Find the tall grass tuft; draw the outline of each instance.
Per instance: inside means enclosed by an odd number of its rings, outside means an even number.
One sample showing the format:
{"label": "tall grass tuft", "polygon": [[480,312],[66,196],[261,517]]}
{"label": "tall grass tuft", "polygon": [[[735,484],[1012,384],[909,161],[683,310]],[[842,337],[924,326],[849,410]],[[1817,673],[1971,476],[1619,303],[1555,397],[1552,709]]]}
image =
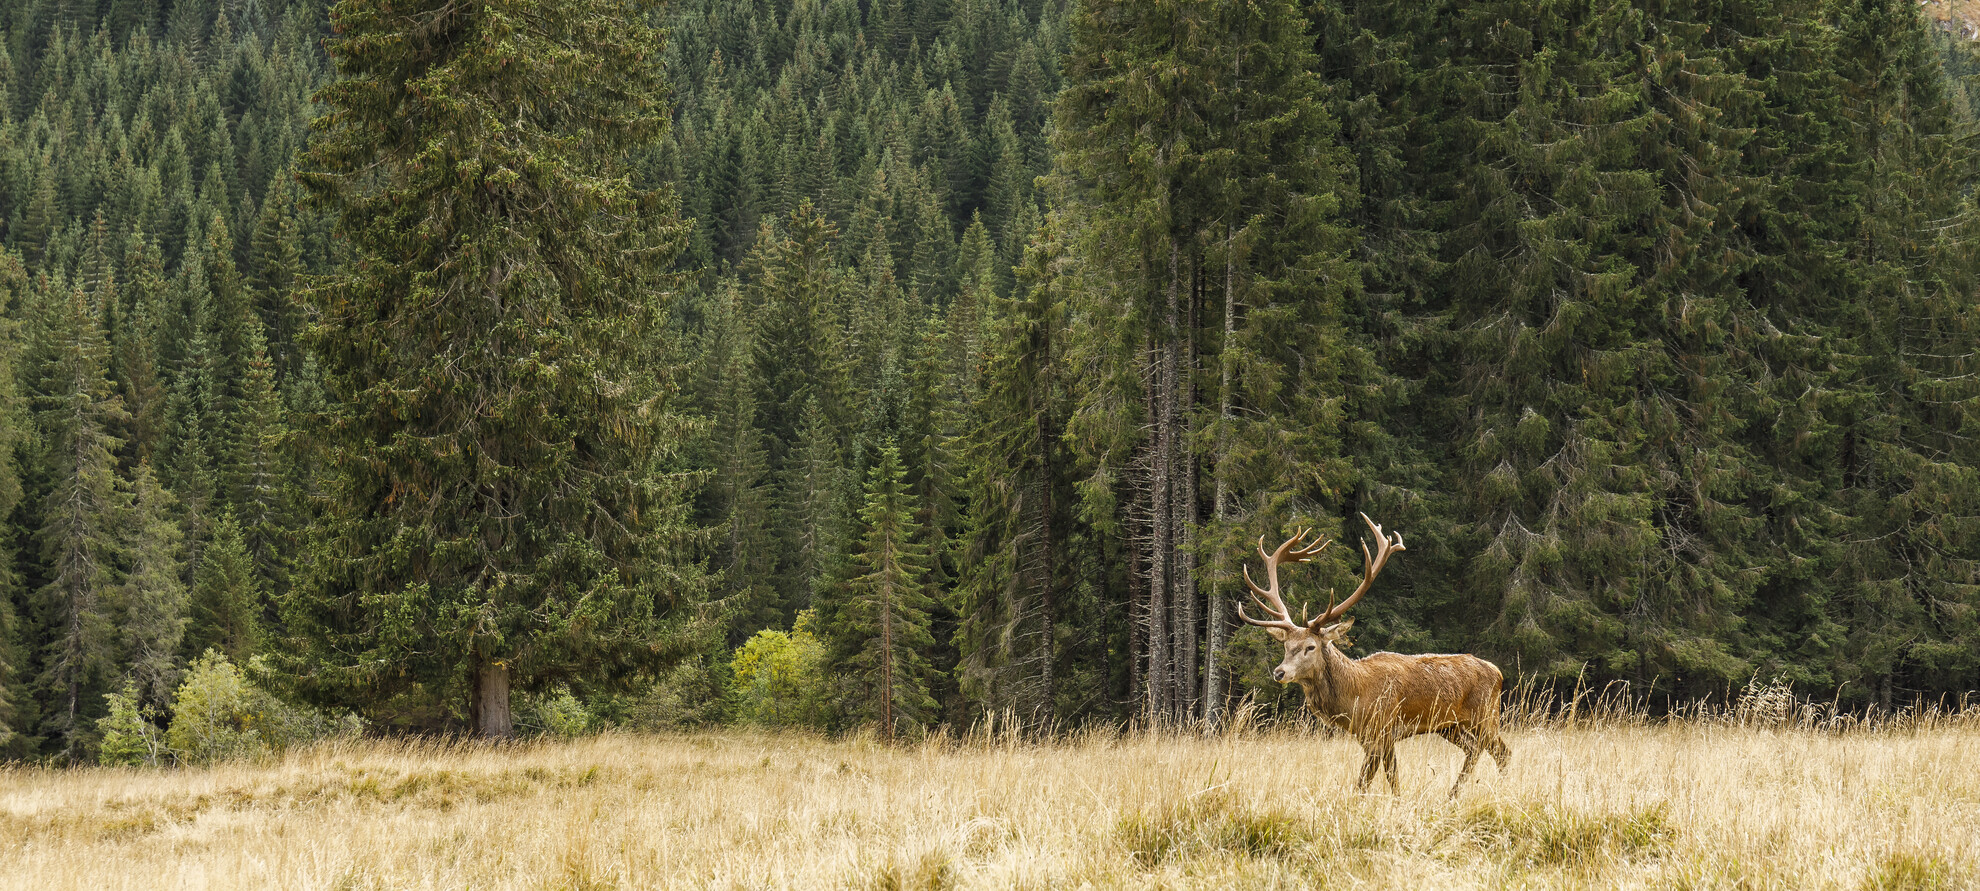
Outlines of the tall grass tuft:
{"label": "tall grass tuft", "polygon": [[1258,808],[1227,793],[1194,796],[1129,813],[1120,818],[1116,830],[1126,851],[1142,866],[1155,866],[1176,858],[1191,859],[1223,854],[1251,857],[1286,857],[1311,848],[1316,834],[1303,818],[1282,810]]}

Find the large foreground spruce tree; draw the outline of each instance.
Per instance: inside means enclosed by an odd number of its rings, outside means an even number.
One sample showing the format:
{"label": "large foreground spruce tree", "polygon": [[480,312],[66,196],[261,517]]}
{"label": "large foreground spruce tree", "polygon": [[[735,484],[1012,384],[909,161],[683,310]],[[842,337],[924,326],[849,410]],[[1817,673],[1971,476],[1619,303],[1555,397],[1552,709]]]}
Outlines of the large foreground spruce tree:
{"label": "large foreground spruce tree", "polygon": [[341,78],[317,97],[326,106],[301,179],[317,200],[336,211],[353,256],[345,271],[312,289],[311,341],[320,355],[333,408],[327,412],[330,508],[308,579],[287,600],[288,627],[313,645],[303,679],[324,696],[375,705],[403,693],[467,695],[472,726],[488,737],[511,732],[510,691],[556,681],[588,684],[632,676],[669,658],[687,641],[677,607],[698,591],[698,575],[668,545],[682,530],[679,492],[664,471],[678,428],[665,412],[652,326],[682,234],[670,196],[634,187],[628,161],[665,131],[659,40],[638,0],[416,0],[394,4],[345,0],[334,6],[331,51]]}

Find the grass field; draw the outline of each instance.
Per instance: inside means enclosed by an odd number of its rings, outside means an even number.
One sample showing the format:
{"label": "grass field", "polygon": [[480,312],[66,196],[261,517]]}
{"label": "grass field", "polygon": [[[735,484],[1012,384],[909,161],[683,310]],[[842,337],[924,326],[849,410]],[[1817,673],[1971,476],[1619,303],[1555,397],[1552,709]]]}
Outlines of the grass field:
{"label": "grass field", "polygon": [[1042,746],[983,737],[889,749],[866,740],[747,733],[665,736],[613,735],[506,747],[359,741],[310,749],[267,764],[164,771],[11,769],[0,773],[0,888],[933,888],[1222,887],[1511,888],[1550,887],[1931,889],[1980,888],[1980,721],[1940,720],[1845,732],[1755,729],[1728,722],[1556,724],[1511,732],[1512,769],[1481,765],[1478,781],[1453,801],[1445,796],[1459,763],[1458,749],[1433,736],[1401,744],[1402,795],[1354,793],[1359,753],[1353,742],[1290,729],[1203,736],[1089,734]]}

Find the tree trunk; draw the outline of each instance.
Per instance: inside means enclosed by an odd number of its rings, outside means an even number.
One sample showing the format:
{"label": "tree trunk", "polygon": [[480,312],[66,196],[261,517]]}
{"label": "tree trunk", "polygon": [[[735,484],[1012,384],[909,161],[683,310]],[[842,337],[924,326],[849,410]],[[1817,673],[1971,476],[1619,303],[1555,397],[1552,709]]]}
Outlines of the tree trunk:
{"label": "tree trunk", "polygon": [[1151,725],[1160,725],[1167,717],[1171,684],[1171,656],[1168,637],[1170,583],[1168,557],[1170,546],[1169,504],[1166,494],[1169,484],[1168,430],[1170,346],[1165,339],[1154,346],[1151,357],[1150,386],[1150,421],[1154,428],[1149,458],[1149,483],[1146,489],[1148,535],[1143,544],[1149,579],[1146,634],[1148,642],[1147,715]]}
{"label": "tree trunk", "polygon": [[1055,706],[1056,574],[1055,506],[1053,502],[1050,445],[1054,440],[1047,414],[1041,405],[1036,413],[1037,434],[1035,458],[1039,474],[1038,497],[1034,499],[1039,513],[1039,521],[1036,525],[1040,535],[1038,560],[1039,570],[1040,621],[1043,635],[1039,644],[1043,651],[1041,667],[1042,711],[1032,717],[1043,722],[1055,715]]}
{"label": "tree trunk", "polygon": [[1175,394],[1174,443],[1175,476],[1171,496],[1172,508],[1175,603],[1176,711],[1178,718],[1197,717],[1200,660],[1198,631],[1200,619],[1194,569],[1194,536],[1197,504],[1196,467],[1193,445],[1193,427],[1195,400],[1196,332],[1198,327],[1201,283],[1200,258],[1192,254],[1182,328],[1178,333],[1180,359]]}
{"label": "tree trunk", "polygon": [[[1220,531],[1228,518],[1228,475],[1226,466],[1231,408],[1232,369],[1229,356],[1235,328],[1235,268],[1231,233],[1227,225],[1223,326],[1223,333],[1219,348],[1220,373],[1213,516]],[[1225,640],[1226,622],[1221,586],[1228,577],[1225,568],[1224,557],[1217,558],[1217,572],[1207,602],[1204,694],[1205,698],[1204,715],[1213,725],[1220,717],[1223,695],[1220,659]]]}
{"label": "tree trunk", "polygon": [[894,692],[894,651],[892,647],[892,586],[884,581],[881,584],[881,719],[883,738],[891,744],[894,740],[894,721],[893,714]]}
{"label": "tree trunk", "polygon": [[491,739],[504,739],[513,735],[513,717],[510,704],[510,674],[506,663],[482,659],[476,665],[470,705],[471,719],[478,736]]}

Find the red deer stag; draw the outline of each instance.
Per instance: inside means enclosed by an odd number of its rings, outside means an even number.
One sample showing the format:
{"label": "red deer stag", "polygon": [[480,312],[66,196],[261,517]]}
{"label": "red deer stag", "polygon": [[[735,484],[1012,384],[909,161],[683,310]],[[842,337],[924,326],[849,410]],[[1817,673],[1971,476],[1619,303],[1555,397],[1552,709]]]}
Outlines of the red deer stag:
{"label": "red deer stag", "polygon": [[1238,610],[1245,622],[1262,627],[1285,646],[1284,660],[1272,673],[1276,681],[1301,685],[1308,709],[1358,739],[1366,754],[1358,789],[1366,791],[1379,765],[1384,767],[1392,792],[1400,792],[1394,749],[1396,740],[1436,732],[1465,751],[1465,761],[1450,795],[1455,796],[1472,773],[1481,751],[1488,751],[1503,771],[1511,754],[1499,735],[1501,672],[1493,663],[1471,655],[1405,655],[1381,651],[1358,660],[1347,657],[1334,646],[1354,624],[1351,618],[1335,622],[1365,594],[1392,555],[1405,549],[1400,532],[1391,538],[1363,514],[1378,543],[1372,553],[1364,539],[1364,576],[1352,595],[1308,623],[1294,623],[1281,596],[1278,572],[1283,562],[1306,563],[1331,544],[1325,539],[1308,543],[1305,529],[1267,555],[1262,535],[1258,543],[1270,587],[1259,588],[1245,567],[1244,578],[1253,598],[1269,617],[1260,621]]}

